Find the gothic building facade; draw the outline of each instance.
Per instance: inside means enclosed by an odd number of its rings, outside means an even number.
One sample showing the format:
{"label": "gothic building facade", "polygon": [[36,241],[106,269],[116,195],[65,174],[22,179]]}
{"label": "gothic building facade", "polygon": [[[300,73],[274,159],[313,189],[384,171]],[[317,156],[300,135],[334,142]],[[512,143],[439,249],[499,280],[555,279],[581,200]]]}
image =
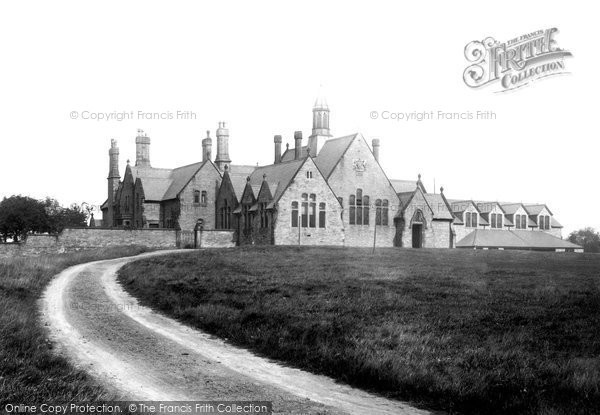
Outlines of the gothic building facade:
{"label": "gothic building facade", "polygon": [[[283,136],[275,134],[273,163],[265,166],[233,165],[229,153],[229,131],[224,122],[220,122],[216,131],[217,153],[213,161],[210,130],[202,141],[202,162],[171,169],[153,168],[150,161],[150,138],[140,129],[136,138],[136,158],[134,166],[128,160],[122,180],[119,171],[119,149],[114,139],[109,150],[108,200],[102,205],[103,226],[112,227],[194,229],[200,222],[204,229],[231,229],[238,244],[276,244],[453,248],[463,246],[462,240],[479,247],[473,240],[473,232],[489,241],[516,238],[520,240],[519,231],[539,232],[542,238],[553,238],[547,243],[560,245],[562,227],[547,205],[447,199],[442,187],[438,193],[428,193],[419,176],[417,180],[395,180],[389,179],[379,161],[380,141],[373,138],[370,143],[359,133],[333,138],[330,128],[330,110],[324,98],[319,96],[313,108],[312,131],[305,145],[301,130],[294,133],[293,148],[282,149]],[[490,243],[490,248],[510,248],[506,242]]]}

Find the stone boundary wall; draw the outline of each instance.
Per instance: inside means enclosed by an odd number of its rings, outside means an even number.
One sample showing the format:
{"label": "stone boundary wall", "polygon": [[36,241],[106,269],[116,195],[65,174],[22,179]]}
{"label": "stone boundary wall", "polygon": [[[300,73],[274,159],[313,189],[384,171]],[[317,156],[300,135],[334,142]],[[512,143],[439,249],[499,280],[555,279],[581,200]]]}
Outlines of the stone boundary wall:
{"label": "stone boundary wall", "polygon": [[[193,230],[184,234],[173,229],[131,229],[133,230],[102,228],[69,228],[57,235],[29,235],[23,243],[14,243],[0,244],[0,258],[8,258],[16,256],[25,256],[48,255],[85,250],[118,246],[139,245],[157,249],[193,248],[194,240]],[[204,230],[197,233],[198,248],[224,248],[235,247],[234,231],[226,230]]]}
{"label": "stone boundary wall", "polygon": [[0,244],[0,258],[4,258],[16,256],[31,256],[47,254],[54,254],[109,247],[133,245],[139,245],[159,249],[172,249],[177,248],[177,231],[173,229],[136,229],[132,230],[101,228],[69,228],[57,235],[29,235],[25,241],[21,243]]}

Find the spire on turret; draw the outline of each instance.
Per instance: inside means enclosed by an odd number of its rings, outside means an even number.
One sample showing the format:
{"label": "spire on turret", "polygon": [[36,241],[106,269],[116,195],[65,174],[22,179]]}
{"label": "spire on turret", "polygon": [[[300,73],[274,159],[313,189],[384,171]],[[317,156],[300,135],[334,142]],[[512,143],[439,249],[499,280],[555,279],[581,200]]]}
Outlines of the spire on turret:
{"label": "spire on turret", "polygon": [[317,155],[319,148],[319,140],[322,139],[323,141],[331,137],[329,126],[329,120],[330,112],[322,86],[321,86],[313,107],[313,122],[312,133],[308,140],[308,147],[309,153],[313,158]]}

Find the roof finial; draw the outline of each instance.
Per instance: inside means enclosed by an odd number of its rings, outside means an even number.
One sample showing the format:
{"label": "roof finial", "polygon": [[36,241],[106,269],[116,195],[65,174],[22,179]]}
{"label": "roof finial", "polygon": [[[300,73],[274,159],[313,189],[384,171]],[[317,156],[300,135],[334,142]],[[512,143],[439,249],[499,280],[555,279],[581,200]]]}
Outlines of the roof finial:
{"label": "roof finial", "polygon": [[246,179],[249,184],[250,181],[250,176],[246,176],[248,177]]}
{"label": "roof finial", "polygon": [[418,181],[421,181],[421,175],[419,172],[418,177]]}
{"label": "roof finial", "polygon": [[266,181],[266,177],[267,177],[266,173],[263,173],[263,181]]}
{"label": "roof finial", "polygon": [[127,165],[131,164],[130,163],[130,161],[128,158],[126,162],[127,162]]}
{"label": "roof finial", "polygon": [[226,171],[228,171],[229,168],[227,164],[225,164],[224,169]]}
{"label": "roof finial", "polygon": [[444,187],[442,185],[440,188],[440,193],[444,194],[443,193],[444,191]]}
{"label": "roof finial", "polygon": [[206,138],[210,138],[210,130],[206,130]]}

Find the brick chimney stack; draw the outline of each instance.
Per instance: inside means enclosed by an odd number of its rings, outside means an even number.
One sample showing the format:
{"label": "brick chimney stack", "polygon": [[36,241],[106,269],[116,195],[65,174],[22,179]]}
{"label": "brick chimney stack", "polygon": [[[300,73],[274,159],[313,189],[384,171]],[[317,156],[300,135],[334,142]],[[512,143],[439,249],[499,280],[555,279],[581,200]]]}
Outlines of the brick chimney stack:
{"label": "brick chimney stack", "polygon": [[302,155],[302,131],[295,131],[294,133],[295,147],[295,160],[297,160],[301,159]]}
{"label": "brick chimney stack", "polygon": [[229,131],[226,127],[225,122],[219,122],[219,127],[216,132],[217,138],[217,155],[215,161],[216,166],[222,171],[224,170],[224,166],[231,163],[228,150],[229,150]]}
{"label": "brick chimney stack", "polygon": [[210,137],[210,132],[208,129],[206,132],[206,136],[207,137],[202,140],[202,160],[203,162],[207,161],[211,159],[212,145],[212,140]]}
{"label": "brick chimney stack", "polygon": [[144,131],[138,128],[136,139],[136,161],[135,166],[147,167],[151,167],[150,160],[150,145],[151,141]]}
{"label": "brick chimney stack", "polygon": [[274,138],[274,164],[282,163],[281,162],[281,152],[282,136],[280,135],[275,135]]}

